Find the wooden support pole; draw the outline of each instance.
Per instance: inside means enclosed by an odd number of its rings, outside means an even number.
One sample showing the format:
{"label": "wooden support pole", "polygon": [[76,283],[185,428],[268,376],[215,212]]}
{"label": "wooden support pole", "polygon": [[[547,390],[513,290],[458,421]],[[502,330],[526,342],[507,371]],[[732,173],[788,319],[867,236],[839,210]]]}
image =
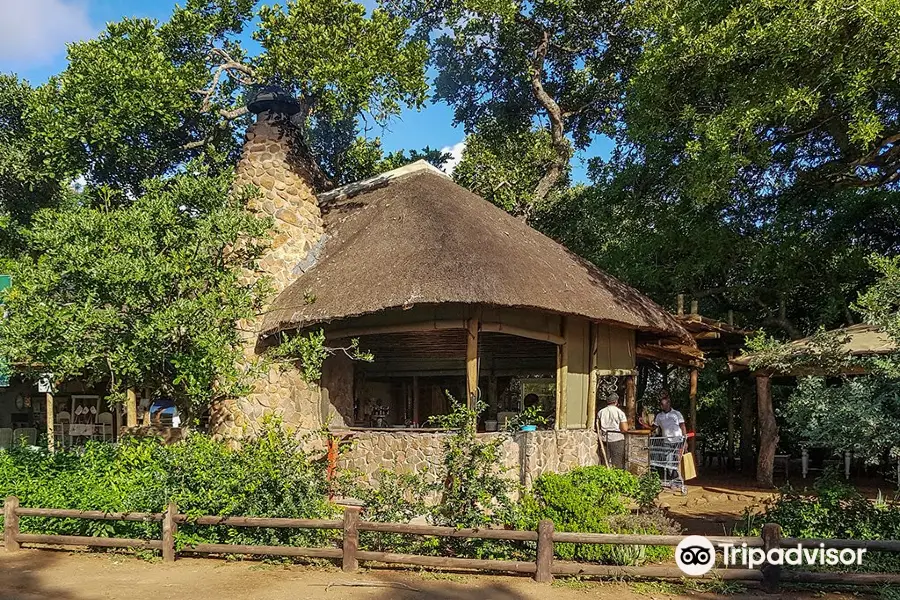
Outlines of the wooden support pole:
{"label": "wooden support pole", "polygon": [[[762,586],[765,592],[772,594],[780,592],[781,569],[781,565],[774,565],[767,562],[761,568],[763,577],[762,582]],[[769,550],[780,548],[782,540],[782,534],[781,525],[770,523],[764,525],[761,532],[761,536],[763,541],[763,549],[768,556]]]}
{"label": "wooden support pole", "polygon": [[549,583],[553,580],[552,575],[554,549],[553,535],[554,531],[554,522],[548,519],[539,521],[538,530],[536,569],[534,578],[537,583]]}
{"label": "wooden support pole", "polygon": [[750,386],[743,385],[741,391],[741,421],[740,444],[741,471],[746,474],[751,473],[755,468],[755,460],[756,454],[754,448],[754,442],[755,438],[754,431],[756,418],[755,397],[755,391],[750,389]]}
{"label": "wooden support pole", "polygon": [[126,392],[126,424],[128,428],[135,428],[137,425],[137,406],[136,393],[133,388],[128,388]]}
{"label": "wooden support pole", "polygon": [[174,503],[169,503],[163,517],[162,526],[162,547],[161,545],[162,558],[164,562],[173,562],[175,559],[175,538],[177,531],[177,505]]}
{"label": "wooden support pole", "polygon": [[474,409],[477,401],[478,385],[478,335],[479,319],[473,318],[467,322],[466,370],[467,374],[467,404],[470,409]]}
{"label": "wooden support pole", "polygon": [[[689,412],[688,427],[689,431],[696,434],[697,428],[697,406],[698,384],[698,370],[694,368],[690,370],[689,389]],[[696,436],[689,438],[689,449],[693,454],[696,449]]]}
{"label": "wooden support pole", "polygon": [[20,550],[20,544],[18,540],[19,530],[19,517],[15,510],[19,507],[19,499],[14,496],[10,496],[5,499],[4,508],[4,540],[6,552],[14,552]]}
{"label": "wooden support pole", "polygon": [[349,506],[345,508],[342,532],[342,570],[345,572],[355,572],[358,568],[358,558],[357,556],[359,543],[358,534],[358,526],[360,518],[360,508]]}
{"label": "wooden support pole", "polygon": [[625,411],[628,422],[629,429],[633,429],[636,428],[636,404],[637,375],[630,375],[625,377]]}
{"label": "wooden support pole", "polygon": [[418,376],[413,376],[412,380],[413,412],[412,420],[416,426],[421,425],[421,419],[420,408],[421,400],[419,390],[419,380]]}
{"label": "wooden support pole", "polygon": [[734,465],[734,446],[736,430],[734,416],[734,392],[735,382],[732,378],[728,380],[726,388],[726,408],[727,430],[727,441],[725,457],[726,464],[729,469],[733,469]]}
{"label": "wooden support pole", "polygon": [[[556,414],[554,427],[558,430],[567,428],[567,390],[568,368],[568,352],[567,343],[557,346],[556,398]],[[563,318],[563,329],[565,329],[565,318]]]}
{"label": "wooden support pole", "polygon": [[698,315],[699,313],[699,304],[698,300],[694,299],[695,300],[691,300],[691,304],[690,313],[692,315]]}
{"label": "wooden support pole", "polygon": [[55,451],[55,425],[54,421],[55,417],[54,398],[52,392],[47,392],[45,396],[46,431],[48,449],[51,453]]}
{"label": "wooden support pole", "polygon": [[597,416],[598,371],[599,359],[599,333],[597,324],[591,324],[589,329],[590,341],[589,376],[589,380],[587,406],[587,418],[586,427],[590,430],[594,430]]}
{"label": "wooden support pole", "polygon": [[676,313],[680,316],[684,314],[684,294],[677,294],[676,299],[677,308],[676,309]]}
{"label": "wooden support pole", "polygon": [[773,408],[770,376],[756,376],[758,416],[760,443],[757,466],[757,483],[763,487],[774,487],[773,477],[774,461],[778,440],[778,430]]}
{"label": "wooden support pole", "polygon": [[499,402],[499,394],[497,377],[492,371],[488,381],[488,417],[491,419],[496,419],[497,417]]}

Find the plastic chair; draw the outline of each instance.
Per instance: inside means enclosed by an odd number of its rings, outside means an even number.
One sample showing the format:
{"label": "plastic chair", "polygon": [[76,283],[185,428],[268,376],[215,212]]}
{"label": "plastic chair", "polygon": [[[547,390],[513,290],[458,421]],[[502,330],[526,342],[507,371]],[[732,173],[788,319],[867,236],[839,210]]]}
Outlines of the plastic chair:
{"label": "plastic chair", "polygon": [[9,449],[12,444],[13,434],[13,430],[10,428],[0,428],[0,449]]}
{"label": "plastic chair", "polygon": [[102,441],[107,441],[112,439],[113,414],[109,412],[102,412],[97,417],[96,422],[100,429]]}

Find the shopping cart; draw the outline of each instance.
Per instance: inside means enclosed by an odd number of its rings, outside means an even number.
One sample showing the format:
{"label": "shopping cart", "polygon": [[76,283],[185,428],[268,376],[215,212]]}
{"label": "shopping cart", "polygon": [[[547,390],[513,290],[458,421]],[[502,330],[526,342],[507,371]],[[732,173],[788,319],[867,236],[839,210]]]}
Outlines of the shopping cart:
{"label": "shopping cart", "polygon": [[693,436],[693,433],[688,433],[686,437],[671,439],[664,437],[649,437],[648,443],[649,455],[649,466],[651,470],[655,468],[661,470],[661,480],[664,487],[680,490],[683,496],[688,492],[681,471],[681,461],[688,438]]}

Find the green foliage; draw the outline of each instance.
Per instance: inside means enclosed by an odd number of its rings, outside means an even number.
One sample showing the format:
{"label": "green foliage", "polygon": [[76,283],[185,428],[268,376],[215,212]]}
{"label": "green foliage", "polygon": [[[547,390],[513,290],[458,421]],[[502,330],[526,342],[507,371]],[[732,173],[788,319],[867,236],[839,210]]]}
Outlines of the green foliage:
{"label": "green foliage", "polygon": [[656,507],[657,499],[663,490],[661,481],[658,472],[653,470],[649,470],[638,478],[638,489],[635,494],[635,498],[642,512],[652,512]]}
{"label": "green foliage", "polygon": [[501,451],[503,440],[499,435],[483,439],[476,436],[476,426],[479,413],[486,408],[483,404],[471,409],[451,398],[452,412],[448,415],[432,417],[434,424],[439,427],[452,430],[443,441],[443,477],[435,490],[440,494],[440,502],[432,517],[436,524],[458,527],[481,527],[505,522],[514,509],[511,494],[514,486],[502,476],[503,457]]}
{"label": "green foliage", "polygon": [[[855,308],[865,316],[866,322],[879,326],[889,333],[900,347],[900,256],[889,257],[874,255],[869,257],[870,264],[879,277],[867,290],[859,296]],[[895,367],[894,376],[900,378],[900,367]],[[894,364],[900,364],[896,359]],[[883,365],[889,369],[890,365]]]}
{"label": "green foliage", "polygon": [[533,405],[526,408],[507,421],[506,430],[512,432],[518,431],[522,426],[533,425],[547,425],[548,419],[542,414],[539,406]]}
{"label": "green foliage", "polygon": [[[461,160],[454,170],[453,177],[456,182],[510,213],[527,219],[536,213],[546,209],[551,200],[535,199],[533,192],[555,156],[550,133],[543,129],[508,132],[497,123],[480,125],[477,131],[466,136]],[[569,182],[566,175],[557,182],[557,188],[562,189]]]}
{"label": "green foliage", "polygon": [[[673,534],[678,532],[678,527],[656,510],[632,515],[628,505],[634,498],[651,505],[656,496],[650,501],[652,482],[640,480],[626,471],[598,466],[577,468],[563,474],[545,473],[536,480],[532,490],[522,501],[522,527],[534,530],[541,519],[551,519],[558,531],[605,533],[644,533]],[[656,560],[667,555],[665,548],[619,547],[614,546],[564,543],[555,545],[557,557],[567,560],[581,560],[614,564],[635,564],[648,560]]]}
{"label": "green foliage", "polygon": [[804,369],[814,369],[830,375],[839,375],[854,363],[853,359],[844,346],[849,340],[848,336],[821,328],[809,338],[808,342],[802,345],[783,343],[761,332],[747,340],[747,349],[752,356],[750,363],[751,370],[770,369],[776,373],[791,373],[800,372]]}
{"label": "green foliage", "polygon": [[789,431],[805,442],[830,448],[837,452],[851,451],[857,457],[874,464],[879,463],[888,455],[894,463],[900,456],[900,431],[897,427],[897,415],[900,410],[900,382],[894,379],[874,375],[841,379],[837,385],[819,377],[803,378],[782,411]]}
{"label": "green foliage", "polygon": [[267,81],[277,82],[299,96],[311,112],[322,112],[328,116],[349,115],[366,112],[380,122],[398,113],[402,104],[421,107],[427,91],[424,69],[427,49],[424,43],[406,40],[407,20],[391,16],[384,10],[374,9],[368,17],[364,6],[351,0],[294,0],[283,6],[261,6],[259,10],[260,28],[253,34],[264,50],[255,62],[259,77]]}
{"label": "green foliage", "polygon": [[635,25],[646,32],[644,50],[628,92],[629,135],[652,151],[675,152],[690,180],[691,191],[699,197],[710,198],[746,187],[767,187],[776,192],[792,185],[811,185],[865,187],[890,183],[898,165],[891,149],[898,129],[898,84],[895,73],[900,62],[900,55],[892,41],[896,31],[898,5],[895,1],[867,0],[850,5],[830,0],[800,4],[789,1],[752,0],[741,2],[682,0],[638,0],[632,13]]}
{"label": "green foliage", "polygon": [[[764,523],[778,523],[782,528],[784,537],[876,540],[883,539],[897,539],[900,534],[900,507],[895,503],[873,503],[840,479],[841,475],[834,473],[827,473],[816,481],[814,489],[801,492],[790,488],[782,489],[778,495],[765,503],[762,511],[755,513],[748,511],[736,535],[758,535]],[[862,566],[863,570],[895,572],[899,566],[897,556],[868,552]]]}
{"label": "green foliage", "polygon": [[[337,509],[327,501],[324,459],[301,450],[302,441],[273,421],[255,438],[246,440],[238,450],[198,433],[177,444],[163,445],[155,438],[127,438],[118,444],[90,443],[80,452],[60,451],[52,454],[23,447],[0,453],[0,495],[17,495],[23,506],[123,512],[162,512],[168,502],[177,502],[180,512],[190,515],[234,515],[309,518],[333,518]],[[180,525],[176,542],[179,547],[195,543],[283,544],[323,545],[331,538],[321,531],[200,526],[189,524]],[[67,519],[22,518],[22,531],[71,535],[112,535],[122,537],[159,538],[159,524]]]}
{"label": "green foliage", "polygon": [[[7,317],[0,322],[0,357],[53,373],[59,380],[79,378],[91,381],[110,380],[113,393],[130,386],[164,389],[188,413],[214,399],[242,392],[242,374],[237,367],[241,346],[235,322],[253,315],[266,288],[262,282],[250,286],[242,281],[241,270],[253,267],[269,224],[244,210],[245,196],[228,194],[232,181],[230,173],[210,174],[201,165],[189,164],[185,173],[169,179],[145,182],[147,193],[120,208],[92,208],[90,201],[69,209],[44,209],[34,214],[32,227],[23,233],[25,252],[12,266],[13,284],[3,293]],[[98,204],[110,197],[111,193],[98,197]]]}
{"label": "green foliage", "polygon": [[326,346],[324,330],[320,329],[303,334],[288,335],[282,334],[280,343],[270,353],[270,358],[279,361],[300,362],[301,376],[308,383],[318,382],[322,374],[322,365],[327,357],[340,351],[353,360],[359,360],[370,362],[374,360],[374,354],[359,350],[359,342],[357,338],[352,339],[349,346],[337,348]]}

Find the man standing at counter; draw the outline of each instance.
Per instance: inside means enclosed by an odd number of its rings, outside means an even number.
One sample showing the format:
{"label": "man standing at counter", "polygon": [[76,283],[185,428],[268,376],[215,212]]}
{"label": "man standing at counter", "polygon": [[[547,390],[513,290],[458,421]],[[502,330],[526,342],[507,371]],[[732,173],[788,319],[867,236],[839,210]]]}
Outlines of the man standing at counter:
{"label": "man standing at counter", "polygon": [[625,437],[622,432],[628,431],[628,422],[626,414],[618,407],[618,395],[613,393],[607,397],[607,406],[599,411],[597,422],[600,429],[601,438],[607,449],[610,467],[625,469]]}

